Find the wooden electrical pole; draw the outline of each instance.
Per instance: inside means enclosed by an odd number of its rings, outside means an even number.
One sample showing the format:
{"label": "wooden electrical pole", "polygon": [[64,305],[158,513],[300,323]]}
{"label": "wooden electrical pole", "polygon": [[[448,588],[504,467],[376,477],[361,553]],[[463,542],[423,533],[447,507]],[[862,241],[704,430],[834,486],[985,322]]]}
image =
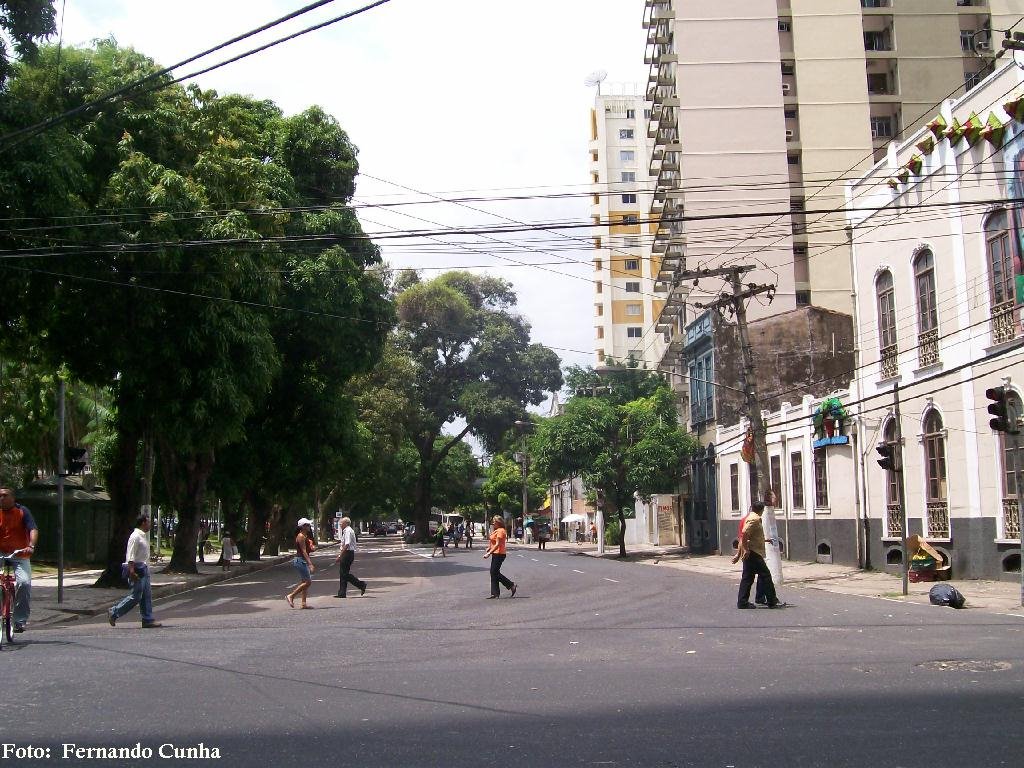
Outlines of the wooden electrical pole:
{"label": "wooden electrical pole", "polygon": [[720,311],[727,306],[736,319],[741,352],[740,378],[748,418],[753,436],[755,453],[751,478],[751,498],[765,501],[766,505],[762,518],[767,542],[766,561],[777,585],[782,583],[782,572],[778,530],[774,512],[774,503],[768,504],[770,493],[777,502],[777,490],[772,488],[770,468],[766,441],[767,433],[757,392],[755,367],[749,337],[745,307],[746,300],[765,292],[771,301],[776,286],[749,284],[744,288],[742,277],[745,272],[752,270],[753,266],[734,266],[727,268],[699,271],[698,276],[711,276],[728,274],[732,292],[724,292],[714,301],[706,305],[697,304],[701,307]]}

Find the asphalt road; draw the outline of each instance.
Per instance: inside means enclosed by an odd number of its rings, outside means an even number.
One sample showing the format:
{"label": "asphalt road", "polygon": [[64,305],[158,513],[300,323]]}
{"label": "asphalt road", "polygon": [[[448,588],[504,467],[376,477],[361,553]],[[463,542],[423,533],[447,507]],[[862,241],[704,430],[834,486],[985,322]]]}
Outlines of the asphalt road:
{"label": "asphalt road", "polygon": [[[135,613],[111,629],[103,618],[19,636],[21,644],[0,654],[8,712],[0,732],[0,761],[13,765],[424,766],[859,766],[1022,766],[1024,758],[1020,727],[1024,713],[1024,623],[1019,618],[807,591],[780,590],[788,609],[736,611],[734,582],[710,576],[526,548],[511,549],[504,571],[520,585],[517,597],[485,601],[489,586],[482,549],[431,559],[408,550],[394,537],[364,540],[353,571],[370,583],[366,596],[336,600],[338,570],[330,553],[319,557],[309,610],[290,609],[282,597],[296,579],[287,565],[156,602],[162,630],[141,630]],[[152,749],[152,758],[105,760],[67,746]],[[25,759],[28,747],[46,750],[41,758]]]}

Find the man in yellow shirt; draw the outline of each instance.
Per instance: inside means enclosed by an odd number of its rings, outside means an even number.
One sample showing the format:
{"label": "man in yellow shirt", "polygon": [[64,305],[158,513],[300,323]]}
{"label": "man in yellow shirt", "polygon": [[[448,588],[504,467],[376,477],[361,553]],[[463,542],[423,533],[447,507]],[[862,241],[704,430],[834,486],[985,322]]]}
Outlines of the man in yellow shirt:
{"label": "man in yellow shirt", "polygon": [[760,501],[754,501],[751,506],[751,513],[747,516],[740,539],[736,559],[743,560],[743,570],[737,598],[737,609],[749,609],[757,607],[749,601],[750,591],[756,577],[763,579],[765,597],[769,608],[775,608],[783,605],[778,599],[770,571],[765,561],[766,545],[761,515],[765,505]]}

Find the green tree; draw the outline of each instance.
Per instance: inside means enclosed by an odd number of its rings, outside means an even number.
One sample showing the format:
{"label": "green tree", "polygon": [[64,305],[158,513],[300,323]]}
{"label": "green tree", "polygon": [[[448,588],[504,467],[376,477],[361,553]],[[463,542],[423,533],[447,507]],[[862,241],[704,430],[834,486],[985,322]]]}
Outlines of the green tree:
{"label": "green tree", "polygon": [[0,27],[5,35],[0,37],[0,89],[3,86],[10,72],[10,54],[5,37],[13,43],[14,51],[21,59],[32,60],[37,52],[36,42],[55,33],[55,11],[52,0],[0,0]]}
{"label": "green tree", "polygon": [[[471,433],[488,449],[497,448],[515,420],[525,417],[525,405],[542,403],[545,391],[558,390],[563,382],[556,355],[549,349],[529,341],[529,325],[511,310],[517,300],[509,284],[503,280],[454,270],[425,283],[408,280],[398,298],[398,342],[411,361],[413,368],[411,408],[404,426],[419,455],[413,508],[417,534],[426,539],[430,509],[433,502],[435,473],[448,452]],[[460,419],[463,424],[448,435],[444,428]]]}
{"label": "green tree", "polygon": [[[694,451],[695,439],[679,427],[672,390],[660,379],[643,371],[625,371],[614,375],[602,385],[597,385],[591,373],[577,369],[568,377],[576,389],[561,415],[540,421],[530,443],[538,471],[550,480],[580,475],[586,485],[603,495],[604,508],[617,514],[620,557],[626,555],[625,538],[627,515],[632,509],[635,495],[647,501],[655,493],[673,491],[677,486],[684,459]],[[650,393],[634,397],[639,392]]]}
{"label": "green tree", "polygon": [[[486,479],[482,487],[483,499],[491,509],[510,514],[514,517],[520,516],[522,511],[522,492],[523,482],[521,465],[509,452],[501,452],[494,455],[487,468]],[[532,463],[527,478],[527,496],[529,509],[537,509],[543,502],[549,490],[548,483]]]}

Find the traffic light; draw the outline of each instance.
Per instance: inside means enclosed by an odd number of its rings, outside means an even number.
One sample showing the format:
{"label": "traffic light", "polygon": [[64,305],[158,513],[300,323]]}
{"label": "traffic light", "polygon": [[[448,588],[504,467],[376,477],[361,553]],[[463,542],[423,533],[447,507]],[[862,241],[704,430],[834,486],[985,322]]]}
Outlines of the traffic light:
{"label": "traffic light", "polygon": [[987,407],[988,414],[994,416],[989,423],[992,430],[1005,432],[1009,433],[1013,432],[1009,419],[1007,404],[1007,395],[1006,388],[1002,386],[997,386],[986,390],[985,394],[987,399],[992,401]]}
{"label": "traffic light", "polygon": [[67,459],[65,474],[69,475],[81,473],[84,469],[86,465],[86,459],[87,449],[79,447],[66,447],[66,454]]}
{"label": "traffic light", "polygon": [[884,443],[876,446],[876,451],[880,457],[877,461],[880,467],[888,471],[896,471],[896,445],[893,443]]}

